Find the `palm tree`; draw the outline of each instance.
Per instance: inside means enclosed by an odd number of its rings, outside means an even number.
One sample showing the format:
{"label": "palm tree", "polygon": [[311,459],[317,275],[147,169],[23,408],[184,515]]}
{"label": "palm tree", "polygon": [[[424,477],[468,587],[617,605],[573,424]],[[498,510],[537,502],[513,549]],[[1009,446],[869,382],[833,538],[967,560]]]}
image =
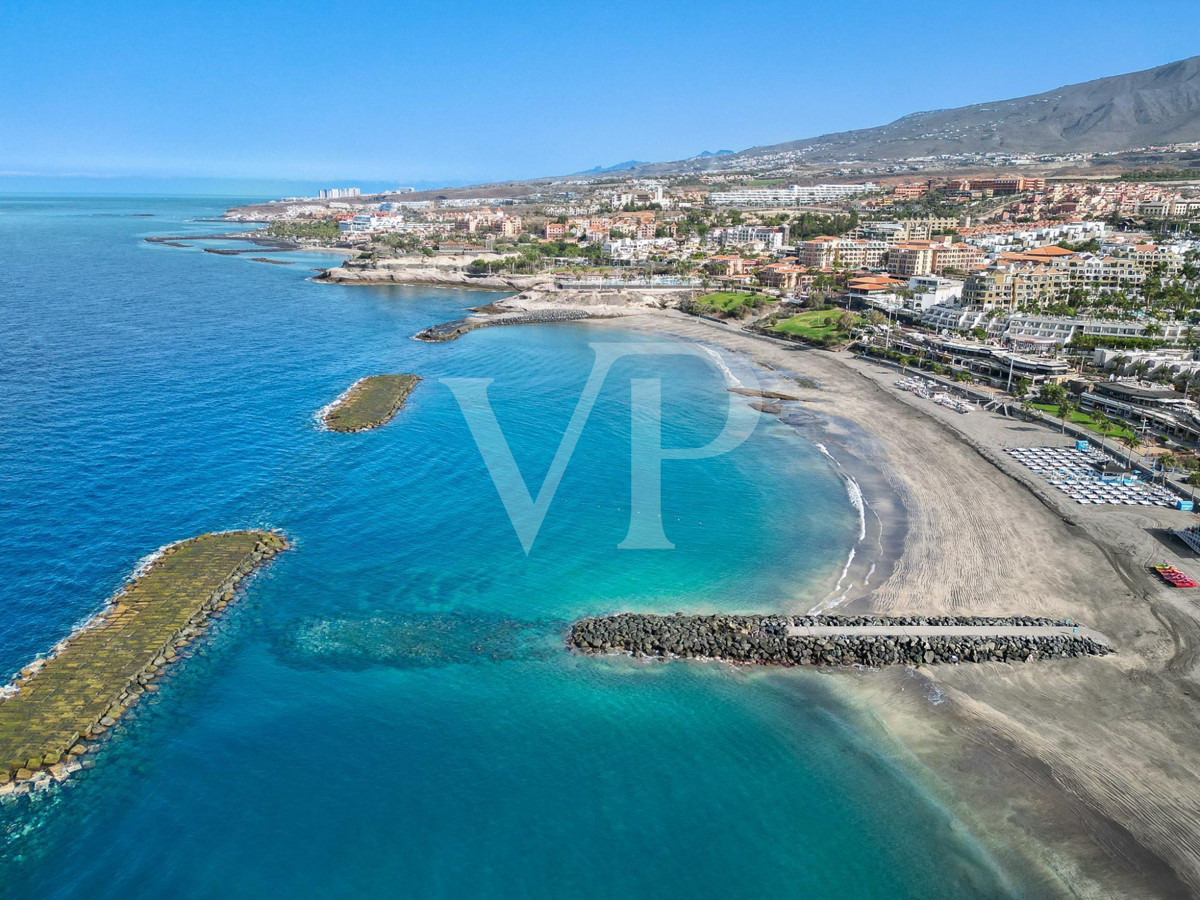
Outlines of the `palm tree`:
{"label": "palm tree", "polygon": [[1100,433],[1102,437],[1106,436],[1112,425],[1112,423],[1108,416],[1101,410],[1097,409],[1091,415],[1092,421],[1095,429]]}
{"label": "palm tree", "polygon": [[1133,451],[1141,447],[1142,443],[1140,438],[1136,431],[1130,430],[1128,434],[1124,435],[1120,438],[1121,442],[1128,448],[1126,463],[1126,469],[1131,469],[1131,459]]}
{"label": "palm tree", "polygon": [[1175,456],[1170,453],[1165,453],[1160,456],[1159,461],[1162,468],[1161,483],[1165,486],[1166,478],[1170,470],[1175,468],[1177,461]]}
{"label": "palm tree", "polygon": [[1062,422],[1060,433],[1065,433],[1065,424],[1066,418],[1072,415],[1078,408],[1077,404],[1068,399],[1063,399],[1059,404],[1057,408],[1057,413]]}

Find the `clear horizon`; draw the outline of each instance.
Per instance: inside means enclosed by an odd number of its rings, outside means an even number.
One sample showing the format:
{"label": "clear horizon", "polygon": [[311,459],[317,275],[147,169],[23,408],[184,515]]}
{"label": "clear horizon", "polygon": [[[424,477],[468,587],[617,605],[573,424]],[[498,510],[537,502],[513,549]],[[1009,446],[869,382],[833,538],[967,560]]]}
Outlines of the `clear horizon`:
{"label": "clear horizon", "polygon": [[[1195,53],[1189,34],[1200,24],[1200,8],[1184,2],[1159,3],[1153,17],[1118,3],[1010,4],[999,18],[991,9],[945,7],[923,0],[905,6],[905,19],[934,27],[938,40],[898,44],[892,28],[845,28],[847,22],[895,22],[896,9],[877,0],[858,0],[783,16],[792,43],[781,52],[761,8],[749,4],[636,6],[625,1],[570,12],[539,2],[501,10],[478,2],[441,7],[365,2],[345,16],[318,2],[248,6],[218,3],[199,8],[164,8],[140,1],[102,10],[75,1],[9,5],[0,29],[6,48],[0,90],[0,191],[282,194],[338,185],[439,187],[567,174],[627,160],[665,161],[883,124],[914,111],[1005,99],[1160,65]],[[1011,41],[984,38],[1013,20],[1029,22],[1047,34],[1070,34],[1053,55],[1015,60]]]}

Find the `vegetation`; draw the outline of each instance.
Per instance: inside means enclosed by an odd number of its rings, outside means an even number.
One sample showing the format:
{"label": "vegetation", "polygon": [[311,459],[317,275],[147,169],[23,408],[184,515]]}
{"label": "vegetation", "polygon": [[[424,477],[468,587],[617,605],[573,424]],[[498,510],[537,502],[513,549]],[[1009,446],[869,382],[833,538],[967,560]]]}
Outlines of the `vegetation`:
{"label": "vegetation", "polygon": [[504,259],[487,261],[480,259],[473,260],[467,267],[468,272],[474,274],[490,274],[497,273],[526,274],[541,271],[545,258],[567,258],[584,260],[596,266],[604,259],[603,248],[597,244],[582,246],[574,242],[561,240],[520,245],[516,255]]}
{"label": "vegetation", "polygon": [[803,312],[777,322],[771,330],[775,332],[796,337],[820,347],[833,347],[848,340],[853,328],[861,322],[861,317],[847,311],[832,309],[815,309]]}
{"label": "vegetation", "polygon": [[737,292],[715,292],[697,298],[690,303],[690,312],[701,315],[716,315],[722,317],[743,318],[753,310],[760,309],[767,304],[775,302],[775,298],[760,294],[749,294]]}
{"label": "vegetation", "polygon": [[375,428],[387,423],[403,406],[406,399],[419,381],[419,376],[408,374],[384,374],[369,376],[357,382],[336,402],[323,413],[322,421],[331,431],[346,432],[357,432]]}
{"label": "vegetation", "polygon": [[1156,170],[1152,169],[1143,169],[1123,173],[1113,181],[1142,182],[1200,180],[1200,171],[1195,170],[1165,169]]}
{"label": "vegetation", "polygon": [[333,218],[324,218],[317,220],[276,221],[270,224],[267,229],[267,233],[274,237],[289,239],[306,239],[327,242],[336,241],[340,234],[337,220]]}
{"label": "vegetation", "polygon": [[789,239],[794,241],[799,240],[807,240],[820,235],[840,236],[854,229],[859,221],[857,212],[852,210],[848,215],[837,215],[827,216],[805,212],[794,215],[789,221]]}
{"label": "vegetation", "polygon": [[378,236],[372,241],[402,253],[421,253],[428,256],[435,255],[436,251],[425,245],[420,236],[415,234],[408,234],[393,233]]}
{"label": "vegetation", "polygon": [[1082,335],[1077,333],[1066,346],[1069,350],[1092,350],[1097,348],[1122,349],[1153,349],[1168,346],[1170,342],[1162,339],[1151,337]]}
{"label": "vegetation", "polygon": [[[1057,403],[1035,402],[1031,404],[1032,407],[1048,413],[1062,421],[1064,431],[1066,422],[1086,428],[1106,437],[1112,436],[1121,441],[1133,433],[1131,429],[1123,424],[1114,423],[1101,413],[1090,414],[1082,411],[1074,404],[1067,401]],[[1067,409],[1064,417],[1064,404]]]}

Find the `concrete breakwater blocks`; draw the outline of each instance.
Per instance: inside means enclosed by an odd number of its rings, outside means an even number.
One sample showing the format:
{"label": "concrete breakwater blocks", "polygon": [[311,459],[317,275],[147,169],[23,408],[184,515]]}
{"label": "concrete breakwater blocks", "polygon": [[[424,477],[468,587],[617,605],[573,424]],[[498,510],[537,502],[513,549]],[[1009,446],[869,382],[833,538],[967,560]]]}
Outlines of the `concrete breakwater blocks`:
{"label": "concrete breakwater blocks", "polygon": [[789,666],[847,666],[922,665],[971,662],[1007,662],[1103,655],[1113,651],[1090,631],[1067,621],[1028,617],[929,617],[734,615],[665,616],[637,614],[585,618],[572,625],[567,642],[573,649],[592,654],[623,652],[637,656],[717,659],[749,664]]}
{"label": "concrete breakwater blocks", "polygon": [[320,412],[320,420],[331,431],[353,433],[380,427],[392,419],[403,407],[406,400],[420,380],[420,376],[409,374],[379,374],[365,377],[356,382],[339,398]]}
{"label": "concrete breakwater blocks", "polygon": [[267,531],[247,530],[199,535],[164,548],[111,599],[109,607],[42,658],[20,671],[0,705],[0,793],[13,791],[26,782],[62,780],[83,766],[78,759],[88,740],[96,738],[113,725],[177,656],[180,649],[203,633],[210,617],[228,606],[239,583],[289,545],[283,536]]}

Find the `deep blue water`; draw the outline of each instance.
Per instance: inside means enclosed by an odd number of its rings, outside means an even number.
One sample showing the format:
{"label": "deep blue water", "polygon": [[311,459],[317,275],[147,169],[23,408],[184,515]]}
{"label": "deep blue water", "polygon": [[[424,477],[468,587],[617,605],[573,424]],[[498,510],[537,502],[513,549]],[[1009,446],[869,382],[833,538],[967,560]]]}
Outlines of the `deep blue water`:
{"label": "deep blue water", "polygon": [[[329,255],[285,255],[288,267],[144,243],[146,234],[199,233],[221,227],[193,221],[233,202],[123,198],[0,198],[0,241],[6,260],[0,310],[0,674],[17,670],[97,610],[141,558],[163,544],[205,531],[258,525],[283,529],[297,545],[251,584],[201,646],[114,733],[90,770],[64,788],[0,806],[0,894],[7,897],[409,896],[413,897],[828,896],[919,898],[1004,895],[982,850],[920,789],[885,738],[842,705],[818,673],[746,673],[715,665],[579,658],[564,651],[563,630],[573,617],[628,608],[663,612],[794,608],[831,587],[858,529],[842,483],[806,438],[766,417],[738,450],[712,459],[663,463],[663,522],[676,550],[616,550],[629,525],[630,378],[662,378],[666,446],[699,446],[720,431],[726,394],[718,371],[697,358],[659,357],[621,362],[608,378],[531,553],[525,556],[443,376],[491,377],[493,406],[527,480],[536,492],[592,365],[591,341],[646,340],[614,329],[580,325],[481,330],[451,344],[417,344],[410,335],[489,298],[457,290],[335,287],[304,280]],[[345,436],[318,431],[313,414],[360,375],[410,370],[426,377],[396,421],[377,432]]]}

